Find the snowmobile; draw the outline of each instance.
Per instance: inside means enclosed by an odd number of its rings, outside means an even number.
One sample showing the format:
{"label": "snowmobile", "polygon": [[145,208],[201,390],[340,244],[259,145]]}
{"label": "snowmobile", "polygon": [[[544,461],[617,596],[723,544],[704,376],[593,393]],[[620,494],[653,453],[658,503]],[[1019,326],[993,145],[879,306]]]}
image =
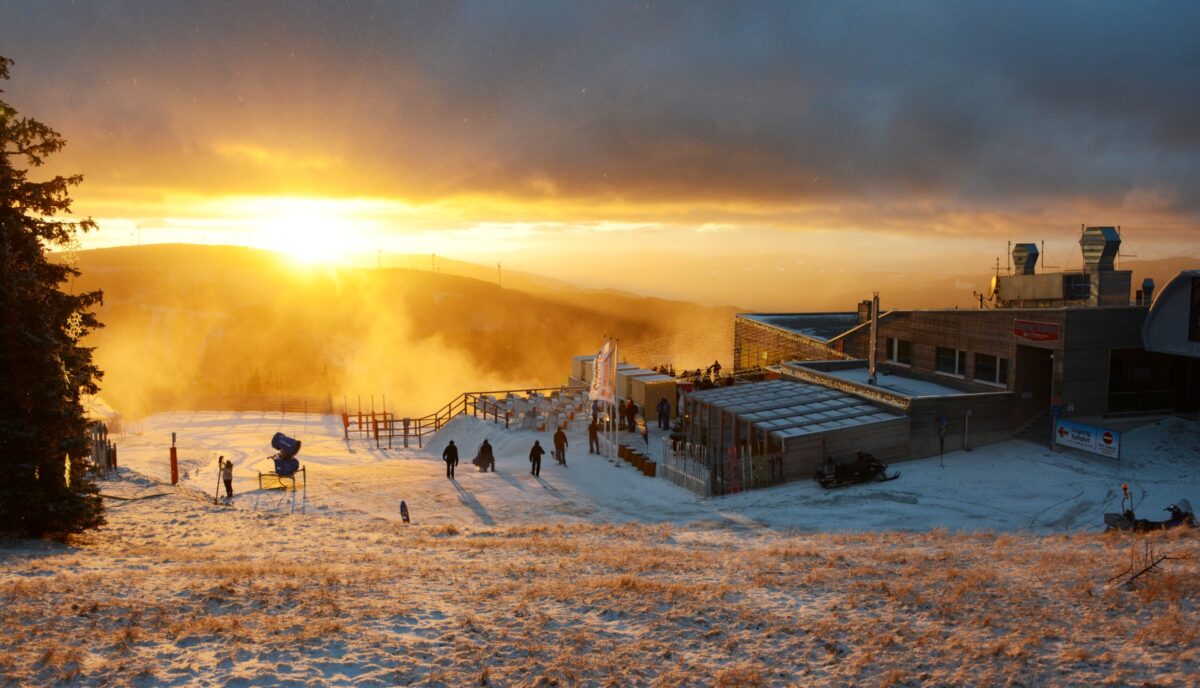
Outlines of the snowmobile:
{"label": "snowmobile", "polygon": [[857,451],[854,462],[844,464],[840,464],[831,456],[827,458],[823,467],[815,472],[813,479],[824,488],[831,489],[849,485],[870,482],[881,482],[895,479],[899,477],[899,471],[891,475],[886,474],[887,465],[877,459],[867,452]]}
{"label": "snowmobile", "polygon": [[1171,504],[1163,510],[1170,514],[1169,518],[1163,521],[1158,521],[1136,518],[1132,506],[1132,496],[1126,483],[1123,487],[1122,513],[1107,513],[1103,516],[1106,527],[1105,532],[1119,531],[1144,532],[1181,527],[1196,527],[1197,522],[1191,503],[1186,499],[1181,499],[1175,504]]}

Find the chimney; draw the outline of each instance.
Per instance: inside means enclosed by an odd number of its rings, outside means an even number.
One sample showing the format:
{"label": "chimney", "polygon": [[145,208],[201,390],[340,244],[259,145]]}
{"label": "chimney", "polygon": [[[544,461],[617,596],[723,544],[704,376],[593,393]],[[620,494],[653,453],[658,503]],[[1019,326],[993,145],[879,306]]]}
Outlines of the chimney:
{"label": "chimney", "polygon": [[857,320],[859,324],[867,322],[871,319],[872,311],[872,300],[868,299],[869,300],[864,300],[859,303],[857,309]]}
{"label": "chimney", "polygon": [[1119,250],[1121,239],[1115,227],[1086,227],[1083,232],[1079,243],[1084,257],[1084,272],[1089,273],[1114,271],[1115,267],[1114,262]]}
{"label": "chimney", "polygon": [[1012,257],[1016,274],[1030,275],[1035,273],[1036,264],[1039,257],[1039,251],[1037,245],[1033,243],[1020,243],[1015,245],[1012,251]]}

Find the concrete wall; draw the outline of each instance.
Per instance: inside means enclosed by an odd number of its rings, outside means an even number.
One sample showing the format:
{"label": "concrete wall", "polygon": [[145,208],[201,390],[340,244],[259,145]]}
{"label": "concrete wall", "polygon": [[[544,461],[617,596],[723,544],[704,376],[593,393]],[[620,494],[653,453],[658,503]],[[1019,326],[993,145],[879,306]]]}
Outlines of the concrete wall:
{"label": "concrete wall", "polygon": [[918,397],[913,399],[909,410],[910,430],[910,452],[908,458],[919,458],[938,455],[940,417],[946,418],[945,452],[1010,440],[1014,429],[1014,403],[1017,396],[1011,391],[938,397]]}
{"label": "concrete wall", "polygon": [[1109,367],[1112,349],[1142,349],[1142,329],[1148,308],[1132,307],[1093,309],[1074,309],[1066,311],[1065,339],[1061,370],[1059,393],[1064,406],[1070,410],[1064,412],[1065,417],[1102,415],[1108,411]]}

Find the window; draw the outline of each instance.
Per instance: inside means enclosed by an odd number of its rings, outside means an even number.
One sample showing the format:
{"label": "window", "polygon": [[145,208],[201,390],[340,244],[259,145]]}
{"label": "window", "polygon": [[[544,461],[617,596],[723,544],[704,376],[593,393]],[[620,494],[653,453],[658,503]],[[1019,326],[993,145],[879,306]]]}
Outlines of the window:
{"label": "window", "polygon": [[1008,380],[1009,359],[989,355],[976,353],[975,360],[974,379],[981,382],[1007,386]]}
{"label": "window", "polygon": [[940,373],[951,375],[961,376],[965,375],[966,363],[966,352],[944,347],[936,347],[935,370]]}
{"label": "window", "polygon": [[896,339],[889,337],[886,340],[886,360],[892,362],[904,365],[912,365],[912,345],[910,341]]}

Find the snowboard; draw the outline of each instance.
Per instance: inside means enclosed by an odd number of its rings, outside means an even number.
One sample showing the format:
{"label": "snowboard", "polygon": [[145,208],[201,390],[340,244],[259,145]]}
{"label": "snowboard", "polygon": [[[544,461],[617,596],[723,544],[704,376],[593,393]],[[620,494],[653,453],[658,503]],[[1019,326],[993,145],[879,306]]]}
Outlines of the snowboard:
{"label": "snowboard", "polygon": [[400,504],[400,512],[402,520],[404,524],[410,524],[410,516],[408,508],[406,503],[403,499]]}

